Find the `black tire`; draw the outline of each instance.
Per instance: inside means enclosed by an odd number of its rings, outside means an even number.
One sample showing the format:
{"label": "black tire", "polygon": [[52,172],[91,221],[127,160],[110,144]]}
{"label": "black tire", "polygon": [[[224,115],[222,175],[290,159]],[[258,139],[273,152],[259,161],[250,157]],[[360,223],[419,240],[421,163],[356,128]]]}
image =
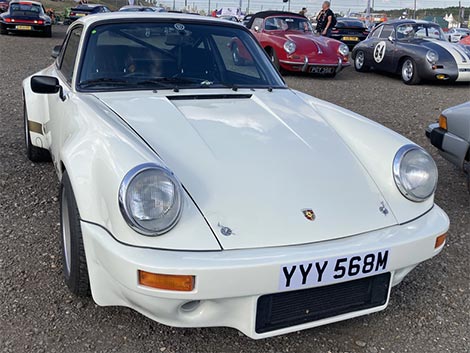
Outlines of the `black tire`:
{"label": "black tire", "polygon": [[280,71],[280,65],[278,57],[274,49],[271,48],[268,53],[274,66],[275,66],[278,71]]}
{"label": "black tire", "polygon": [[63,173],[60,191],[60,215],[61,235],[63,270],[65,281],[70,291],[74,294],[81,297],[86,297],[90,296],[90,289],[89,278],[80,222],[80,217],[70,180],[66,171]]}
{"label": "black tire", "polygon": [[354,62],[354,66],[356,71],[361,72],[366,72],[370,70],[370,68],[369,66],[365,64],[365,54],[362,50],[358,50],[355,55]]}
{"label": "black tire", "polygon": [[408,85],[415,85],[420,83],[421,79],[419,76],[418,70],[416,64],[416,63],[412,58],[408,57],[406,57],[403,61],[401,67],[401,76],[404,83]]}
{"label": "black tire", "polygon": [[239,48],[237,44],[235,43],[234,43],[231,48],[232,56],[233,61],[236,66],[243,66],[245,63],[245,59],[240,56]]}
{"label": "black tire", "polygon": [[1,27],[0,28],[0,35],[7,35],[8,33],[9,32],[5,29]]}
{"label": "black tire", "polygon": [[25,140],[26,154],[29,160],[33,162],[47,162],[51,161],[51,157],[49,151],[46,149],[38,147],[32,145],[29,130],[29,123],[27,109],[24,101],[24,132]]}
{"label": "black tire", "polygon": [[52,28],[53,27],[49,26],[45,28],[44,33],[44,37],[50,37],[48,38],[52,37]]}

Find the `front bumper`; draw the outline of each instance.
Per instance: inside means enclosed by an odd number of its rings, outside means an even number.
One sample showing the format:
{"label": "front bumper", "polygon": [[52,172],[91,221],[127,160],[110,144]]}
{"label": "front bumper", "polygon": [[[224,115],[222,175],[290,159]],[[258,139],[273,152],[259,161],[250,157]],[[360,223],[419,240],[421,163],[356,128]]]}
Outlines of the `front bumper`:
{"label": "front bumper", "polygon": [[340,72],[344,68],[350,66],[350,63],[340,58],[335,62],[327,61],[319,61],[305,56],[300,60],[279,60],[281,67],[286,70],[291,71],[322,74],[331,74]]}
{"label": "front bumper", "polygon": [[[10,32],[41,32],[41,33],[45,32],[50,25],[38,25],[32,24],[26,23],[28,24],[16,23],[2,23],[1,25],[2,29],[6,30]],[[30,29],[21,29],[20,30],[21,26],[28,27],[30,27]],[[20,26],[20,28],[17,27]]]}
{"label": "front bumper", "polygon": [[[278,288],[280,269],[283,264],[360,253],[386,248],[391,249],[387,270],[392,274],[391,285],[396,285],[418,264],[438,254],[444,246],[435,249],[436,237],[446,232],[449,225],[448,217],[438,206],[434,206],[428,213],[409,223],[346,238],[311,244],[285,247],[207,252],[172,251],[141,248],[124,245],[118,242],[104,229],[96,225],[82,222],[82,230],[93,297],[98,305],[119,305],[133,308],[148,317],[167,325],[182,327],[226,326],[235,328],[252,338],[258,339],[322,325],[382,310],[386,308],[388,302],[381,306],[263,333],[257,333],[255,327],[258,298],[264,294],[280,292]],[[189,292],[182,292],[159,290],[138,285],[137,273],[138,269],[154,273],[175,274],[190,274],[196,276],[195,290]],[[182,305],[195,300],[190,310]]]}
{"label": "front bumper", "polygon": [[458,136],[439,127],[439,123],[435,123],[428,126],[426,130],[426,135],[429,139],[432,145],[437,148],[442,156],[461,169],[464,169],[465,160],[470,157],[470,143],[466,141]]}

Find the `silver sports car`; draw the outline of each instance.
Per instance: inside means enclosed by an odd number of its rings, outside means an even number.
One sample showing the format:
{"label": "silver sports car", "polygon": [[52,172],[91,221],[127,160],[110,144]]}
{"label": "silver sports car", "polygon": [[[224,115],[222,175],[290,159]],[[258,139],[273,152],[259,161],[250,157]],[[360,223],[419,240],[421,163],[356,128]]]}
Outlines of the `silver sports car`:
{"label": "silver sports car", "polygon": [[463,170],[467,175],[468,188],[470,192],[470,101],[444,110],[439,117],[439,122],[430,125],[426,130],[426,136],[429,138],[432,145],[438,148],[443,157]]}

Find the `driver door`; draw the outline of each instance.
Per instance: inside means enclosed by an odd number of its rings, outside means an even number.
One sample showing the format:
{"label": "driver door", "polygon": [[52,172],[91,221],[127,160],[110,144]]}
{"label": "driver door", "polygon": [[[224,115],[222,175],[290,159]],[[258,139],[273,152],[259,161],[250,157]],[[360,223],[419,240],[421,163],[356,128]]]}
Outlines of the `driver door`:
{"label": "driver door", "polygon": [[64,126],[71,123],[75,105],[72,102],[72,79],[75,73],[76,61],[83,29],[83,26],[76,26],[69,34],[66,39],[58,59],[58,63],[56,69],[56,75],[63,90],[63,95],[55,94],[48,95],[49,115],[49,120],[44,128],[48,140],[53,161],[55,166],[58,167],[60,160],[60,150],[66,137]]}
{"label": "driver door", "polygon": [[372,51],[373,65],[377,69],[389,72],[395,72],[394,62],[394,58],[396,50],[396,41],[394,35],[394,29],[393,25],[384,25],[382,30],[379,35]]}

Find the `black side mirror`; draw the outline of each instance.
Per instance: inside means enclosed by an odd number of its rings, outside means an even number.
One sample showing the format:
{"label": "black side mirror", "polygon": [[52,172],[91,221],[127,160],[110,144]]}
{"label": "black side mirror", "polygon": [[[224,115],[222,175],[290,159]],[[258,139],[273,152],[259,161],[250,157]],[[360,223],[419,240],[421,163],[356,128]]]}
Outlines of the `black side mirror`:
{"label": "black side mirror", "polygon": [[59,93],[61,100],[65,100],[62,87],[59,82],[59,81],[56,77],[48,76],[40,76],[39,75],[31,77],[31,88],[34,93],[43,94],[54,94]]}
{"label": "black side mirror", "polygon": [[55,59],[59,56],[61,49],[62,46],[60,45],[56,45],[58,46],[54,46],[54,48],[53,48],[51,53],[51,57]]}

